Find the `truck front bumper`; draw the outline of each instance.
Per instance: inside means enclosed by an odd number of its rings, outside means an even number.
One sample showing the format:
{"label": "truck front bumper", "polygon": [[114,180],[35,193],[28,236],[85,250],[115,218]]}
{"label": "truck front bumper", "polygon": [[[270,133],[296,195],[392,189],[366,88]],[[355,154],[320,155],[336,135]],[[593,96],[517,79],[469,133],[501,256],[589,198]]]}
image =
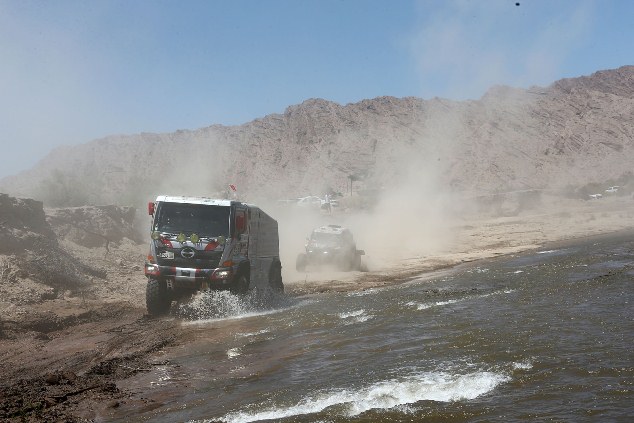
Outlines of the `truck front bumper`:
{"label": "truck front bumper", "polygon": [[187,268],[164,266],[151,263],[146,263],[144,268],[145,274],[148,278],[159,278],[168,280],[176,288],[184,288],[197,290],[200,289],[222,289],[227,287],[232,283],[234,272],[231,267],[225,267],[209,269]]}

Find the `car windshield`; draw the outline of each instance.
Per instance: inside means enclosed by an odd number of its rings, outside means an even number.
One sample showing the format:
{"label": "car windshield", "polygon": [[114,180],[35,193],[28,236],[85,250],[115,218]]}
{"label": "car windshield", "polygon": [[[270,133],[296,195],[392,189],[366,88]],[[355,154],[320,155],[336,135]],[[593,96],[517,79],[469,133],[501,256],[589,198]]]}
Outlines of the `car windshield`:
{"label": "car windshield", "polygon": [[178,233],[182,232],[188,234],[195,233],[201,236],[205,236],[209,237],[216,236],[229,236],[229,212],[230,208],[226,206],[215,206],[195,204],[169,203],[163,203],[158,212],[153,229],[160,232],[173,233]]}

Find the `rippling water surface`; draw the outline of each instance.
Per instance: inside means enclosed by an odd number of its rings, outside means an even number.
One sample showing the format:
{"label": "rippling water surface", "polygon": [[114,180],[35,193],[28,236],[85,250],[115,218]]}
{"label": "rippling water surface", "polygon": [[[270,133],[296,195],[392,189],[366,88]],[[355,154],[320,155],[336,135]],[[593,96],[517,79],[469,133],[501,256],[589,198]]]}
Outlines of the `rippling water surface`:
{"label": "rippling water surface", "polygon": [[[190,313],[182,324],[195,327],[195,340],[182,348],[177,357],[136,382],[148,385],[153,406],[122,410],[126,421],[250,422],[255,421],[305,422],[460,421],[629,421],[634,415],[634,321],[632,282],[634,275],[634,242],[631,234],[612,236],[458,268],[446,276],[432,280],[416,280],[401,286],[345,294],[339,293],[296,299],[275,298],[263,304],[256,301],[242,303],[234,297],[204,298],[182,313]],[[224,309],[211,313],[216,303],[224,303]]]}

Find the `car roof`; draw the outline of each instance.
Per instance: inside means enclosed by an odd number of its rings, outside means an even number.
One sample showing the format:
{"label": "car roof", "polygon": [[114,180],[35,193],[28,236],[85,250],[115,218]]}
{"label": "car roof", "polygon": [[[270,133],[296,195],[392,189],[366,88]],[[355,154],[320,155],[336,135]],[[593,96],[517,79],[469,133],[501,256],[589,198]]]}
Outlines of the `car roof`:
{"label": "car roof", "polygon": [[348,229],[338,225],[327,225],[319,227],[313,230],[314,233],[325,233],[339,235],[349,231]]}

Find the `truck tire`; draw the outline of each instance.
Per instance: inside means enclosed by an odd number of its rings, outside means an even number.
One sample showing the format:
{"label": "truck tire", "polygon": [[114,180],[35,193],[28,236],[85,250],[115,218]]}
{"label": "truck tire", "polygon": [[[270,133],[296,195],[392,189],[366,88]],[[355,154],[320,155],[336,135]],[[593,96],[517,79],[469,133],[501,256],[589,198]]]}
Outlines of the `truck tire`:
{"label": "truck tire", "polygon": [[146,304],[147,310],[150,315],[157,316],[166,314],[169,312],[171,305],[171,299],[167,290],[166,282],[161,280],[153,279],[148,279],[146,290]]}
{"label": "truck tire", "polygon": [[281,270],[281,264],[279,261],[275,261],[271,266],[269,274],[269,285],[272,290],[277,293],[283,293],[284,289]]}
{"label": "truck tire", "polygon": [[359,254],[355,254],[353,266],[352,270],[359,271],[361,271],[361,257]]}
{"label": "truck tire", "polygon": [[306,254],[300,254],[297,256],[296,263],[296,270],[299,272],[304,272],[306,269],[308,259]]}
{"label": "truck tire", "polygon": [[247,272],[243,271],[239,271],[234,280],[233,287],[229,290],[234,294],[239,295],[243,295],[247,293],[249,288],[249,276]]}
{"label": "truck tire", "polygon": [[367,263],[365,260],[360,260],[359,269],[357,269],[361,272],[368,272],[369,270]]}
{"label": "truck tire", "polygon": [[354,270],[354,257],[350,257],[349,255],[345,255],[340,258],[338,264],[338,268],[340,271],[347,272],[353,270]]}

